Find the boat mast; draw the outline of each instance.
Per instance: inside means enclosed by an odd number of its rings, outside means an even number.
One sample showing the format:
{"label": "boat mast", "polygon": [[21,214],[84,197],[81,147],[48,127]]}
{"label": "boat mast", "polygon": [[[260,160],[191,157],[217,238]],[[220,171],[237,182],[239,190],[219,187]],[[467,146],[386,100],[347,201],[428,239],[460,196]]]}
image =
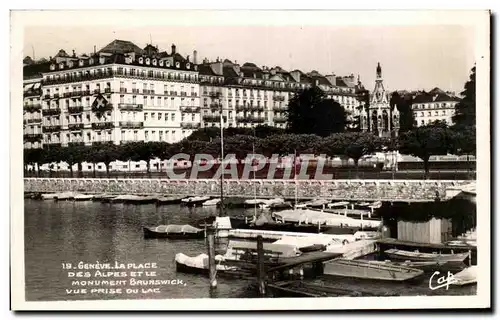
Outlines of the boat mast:
{"label": "boat mast", "polygon": [[[255,174],[254,159],[252,159],[252,169],[253,175],[254,193],[254,218],[255,222],[257,218],[257,207],[256,196],[257,190],[255,180]],[[252,143],[252,153],[255,157],[255,149],[254,140]],[[255,127],[253,127],[253,135],[255,139]]]}
{"label": "boat mast", "polygon": [[294,151],[294,158],[293,162],[294,170],[295,190],[295,198],[294,209],[298,208],[297,207],[298,197],[298,188],[296,176],[297,176],[296,169],[296,163],[297,157],[296,148]]}
{"label": "boat mast", "polygon": [[221,149],[221,161],[220,165],[222,166],[222,171],[220,179],[220,216],[224,216],[224,198],[223,200],[224,193],[223,186],[224,178],[224,174],[225,170],[223,162],[224,156],[224,145],[223,141],[224,137],[223,132],[224,128],[223,109],[222,104],[220,98],[221,92],[217,92],[216,96],[219,108],[220,116],[220,121]]}

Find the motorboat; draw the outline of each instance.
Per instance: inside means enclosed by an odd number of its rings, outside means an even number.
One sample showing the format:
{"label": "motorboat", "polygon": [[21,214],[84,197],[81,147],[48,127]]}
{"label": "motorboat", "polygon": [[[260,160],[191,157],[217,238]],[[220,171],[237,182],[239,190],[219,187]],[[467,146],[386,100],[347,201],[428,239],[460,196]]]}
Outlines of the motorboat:
{"label": "motorboat", "polygon": [[427,261],[450,262],[462,262],[469,257],[469,253],[452,253],[448,254],[434,253],[427,253],[415,251],[408,251],[396,249],[389,249],[384,252],[390,259],[417,261]]}
{"label": "motorboat", "polygon": [[337,258],[338,259],[331,260],[324,263],[324,275],[345,277],[366,279],[375,280],[395,281],[400,282],[410,280],[422,275],[424,271],[417,269],[391,263],[387,262],[383,263],[379,261],[359,260],[352,260]]}
{"label": "motorboat", "polygon": [[200,205],[204,202],[211,199],[207,196],[197,196],[195,197],[191,197],[185,198],[181,200],[181,204],[188,206],[195,206]]}

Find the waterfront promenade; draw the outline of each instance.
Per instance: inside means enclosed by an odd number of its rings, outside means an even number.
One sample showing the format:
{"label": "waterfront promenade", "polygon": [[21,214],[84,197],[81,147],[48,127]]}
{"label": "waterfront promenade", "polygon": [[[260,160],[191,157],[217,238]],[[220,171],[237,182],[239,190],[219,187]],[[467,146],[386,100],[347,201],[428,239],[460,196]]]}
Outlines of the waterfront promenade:
{"label": "waterfront promenade", "polygon": [[[292,199],[296,196],[301,199],[316,199],[321,198],[335,200],[395,201],[412,202],[433,201],[437,199],[446,199],[448,190],[471,184],[472,180],[360,180],[353,179],[345,180],[271,180],[267,179],[245,180],[239,180],[225,179],[223,186],[225,196],[230,197],[265,198],[280,197]],[[133,194],[156,195],[189,196],[199,195],[216,197],[220,196],[220,180],[212,179],[137,179],[115,178],[110,179],[102,178],[24,178],[24,192],[62,192],[69,191],[94,194]]]}

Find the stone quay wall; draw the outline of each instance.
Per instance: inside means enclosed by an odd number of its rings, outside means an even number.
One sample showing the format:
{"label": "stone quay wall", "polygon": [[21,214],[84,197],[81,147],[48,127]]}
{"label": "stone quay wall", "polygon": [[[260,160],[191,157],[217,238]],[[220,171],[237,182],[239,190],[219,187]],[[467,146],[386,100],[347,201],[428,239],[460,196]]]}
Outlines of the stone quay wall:
{"label": "stone quay wall", "polygon": [[[433,201],[438,197],[445,200],[447,188],[456,188],[468,184],[472,181],[448,180],[223,180],[224,195],[228,197],[242,197],[253,198],[256,193],[256,198],[271,198],[278,197],[294,199],[296,195],[301,199],[361,200],[372,201]],[[131,194],[177,196],[220,196],[220,180],[204,179],[189,180],[149,179],[110,179],[60,178],[24,178],[24,192],[40,192],[45,193],[70,191],[93,194]]]}

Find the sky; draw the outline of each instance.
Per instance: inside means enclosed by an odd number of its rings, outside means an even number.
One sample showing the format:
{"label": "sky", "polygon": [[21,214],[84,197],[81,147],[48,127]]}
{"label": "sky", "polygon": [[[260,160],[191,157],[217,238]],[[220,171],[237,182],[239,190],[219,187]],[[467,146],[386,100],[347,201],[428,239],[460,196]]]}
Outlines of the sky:
{"label": "sky", "polygon": [[373,90],[376,73],[376,65],[380,61],[386,90],[429,90],[435,87],[460,93],[475,62],[475,32],[471,26],[447,24],[439,25],[375,26],[297,25],[260,24],[244,25],[165,25],[139,26],[135,25],[71,26],[26,26],[24,30],[24,44],[23,55],[33,56],[33,50],[36,59],[55,55],[60,48],[71,54],[73,49],[78,54],[92,52],[95,45],[98,50],[115,39],[132,41],[143,49],[149,42],[170,53],[171,43],[175,44],[179,53],[193,57],[193,49],[198,51],[198,63],[205,57],[211,60],[227,58],[240,64],[252,62],[259,66],[279,66],[286,70],[300,69],[305,72],[316,70],[322,74],[358,75],[366,88]]}

